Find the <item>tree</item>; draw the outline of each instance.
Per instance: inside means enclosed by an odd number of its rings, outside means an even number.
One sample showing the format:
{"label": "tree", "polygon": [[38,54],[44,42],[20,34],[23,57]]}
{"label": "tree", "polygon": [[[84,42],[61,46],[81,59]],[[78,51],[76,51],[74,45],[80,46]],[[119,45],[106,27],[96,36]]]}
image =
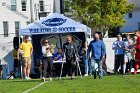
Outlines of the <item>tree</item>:
{"label": "tree", "polygon": [[66,7],[70,7],[69,11],[66,12],[72,12],[73,18],[83,23],[88,26],[93,30],[91,31],[100,31],[105,32],[114,27],[123,27],[125,22],[124,17],[124,15],[132,10],[134,6],[133,4],[128,4],[127,0],[71,0],[67,1],[65,0],[66,4]]}

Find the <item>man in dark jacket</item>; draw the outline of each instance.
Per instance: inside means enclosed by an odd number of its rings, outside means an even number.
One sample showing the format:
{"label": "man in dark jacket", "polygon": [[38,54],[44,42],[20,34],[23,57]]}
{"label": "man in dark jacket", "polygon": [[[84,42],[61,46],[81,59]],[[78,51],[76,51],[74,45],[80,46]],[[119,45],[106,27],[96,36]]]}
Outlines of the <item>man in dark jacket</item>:
{"label": "man in dark jacket", "polygon": [[77,46],[72,40],[72,36],[67,36],[66,40],[67,38],[67,42],[65,44],[64,42],[63,49],[63,50],[65,53],[67,65],[67,71],[68,73],[71,77],[71,79],[74,79],[75,74],[76,62],[75,63],[77,56],[78,58]]}

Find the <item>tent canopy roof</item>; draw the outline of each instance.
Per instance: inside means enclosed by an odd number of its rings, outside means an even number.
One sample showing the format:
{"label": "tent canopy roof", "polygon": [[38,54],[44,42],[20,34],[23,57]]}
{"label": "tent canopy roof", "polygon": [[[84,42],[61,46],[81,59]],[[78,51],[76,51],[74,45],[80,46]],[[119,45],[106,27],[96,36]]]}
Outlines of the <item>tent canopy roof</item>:
{"label": "tent canopy roof", "polygon": [[69,18],[64,16],[61,14],[55,13],[51,13],[53,14],[49,14],[47,17],[43,18],[42,19],[30,24],[25,27],[19,29],[19,34],[22,35],[31,35],[46,34],[61,33],[79,32],[84,32],[88,35],[91,35],[91,29],[85,25],[84,25],[73,20]]}

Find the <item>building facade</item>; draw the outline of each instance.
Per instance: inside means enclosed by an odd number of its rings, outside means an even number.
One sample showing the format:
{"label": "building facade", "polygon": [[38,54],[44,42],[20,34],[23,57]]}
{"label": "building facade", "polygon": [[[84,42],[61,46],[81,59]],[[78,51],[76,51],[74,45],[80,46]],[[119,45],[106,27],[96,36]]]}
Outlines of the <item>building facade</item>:
{"label": "building facade", "polygon": [[9,64],[9,71],[12,71],[13,67],[13,58],[11,54],[12,54],[13,46],[13,38],[16,36],[18,36],[20,26],[21,27],[23,27],[29,24],[30,23],[40,19],[42,17],[46,17],[51,11],[52,0],[0,0],[0,64],[3,59]]}
{"label": "building facade", "polygon": [[45,17],[49,12],[50,14],[51,6],[51,0],[0,0],[0,14],[1,12],[0,21],[0,33],[1,37],[5,37],[6,38],[11,37],[11,36],[13,33],[16,37],[18,34],[18,29],[21,27],[23,27],[30,23],[36,21],[34,20],[38,20],[41,17]]}
{"label": "building facade", "polygon": [[125,32],[123,33],[130,32],[134,32],[134,31],[139,29],[140,31],[140,0],[128,0],[128,3],[131,4],[135,4],[135,6],[133,10],[127,14],[126,14],[124,18],[126,21],[126,23],[125,23],[123,28],[120,29],[120,32]]}

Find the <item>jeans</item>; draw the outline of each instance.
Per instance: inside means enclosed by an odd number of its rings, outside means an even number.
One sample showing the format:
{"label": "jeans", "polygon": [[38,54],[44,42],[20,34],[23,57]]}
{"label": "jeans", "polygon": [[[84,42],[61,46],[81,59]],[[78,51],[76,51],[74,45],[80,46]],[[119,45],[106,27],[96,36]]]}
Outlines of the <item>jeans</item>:
{"label": "jeans", "polygon": [[[50,77],[52,77],[53,73],[52,71],[53,69],[53,61],[52,57],[44,57],[43,60],[43,77],[46,78],[47,71],[49,76]],[[47,70],[48,66],[50,68]]]}
{"label": "jeans", "polygon": [[102,63],[101,59],[93,59],[92,57],[91,62],[91,64],[92,70],[94,74],[96,73],[96,69],[95,65],[97,62],[98,66],[98,77],[101,78],[102,78],[103,74],[102,67]]}
{"label": "jeans", "polygon": [[91,58],[89,58],[88,63],[88,71],[89,75],[92,75],[92,71],[91,62]]}
{"label": "jeans", "polygon": [[85,74],[88,74],[88,63],[86,57],[87,56],[83,56],[84,67],[85,69]]}

